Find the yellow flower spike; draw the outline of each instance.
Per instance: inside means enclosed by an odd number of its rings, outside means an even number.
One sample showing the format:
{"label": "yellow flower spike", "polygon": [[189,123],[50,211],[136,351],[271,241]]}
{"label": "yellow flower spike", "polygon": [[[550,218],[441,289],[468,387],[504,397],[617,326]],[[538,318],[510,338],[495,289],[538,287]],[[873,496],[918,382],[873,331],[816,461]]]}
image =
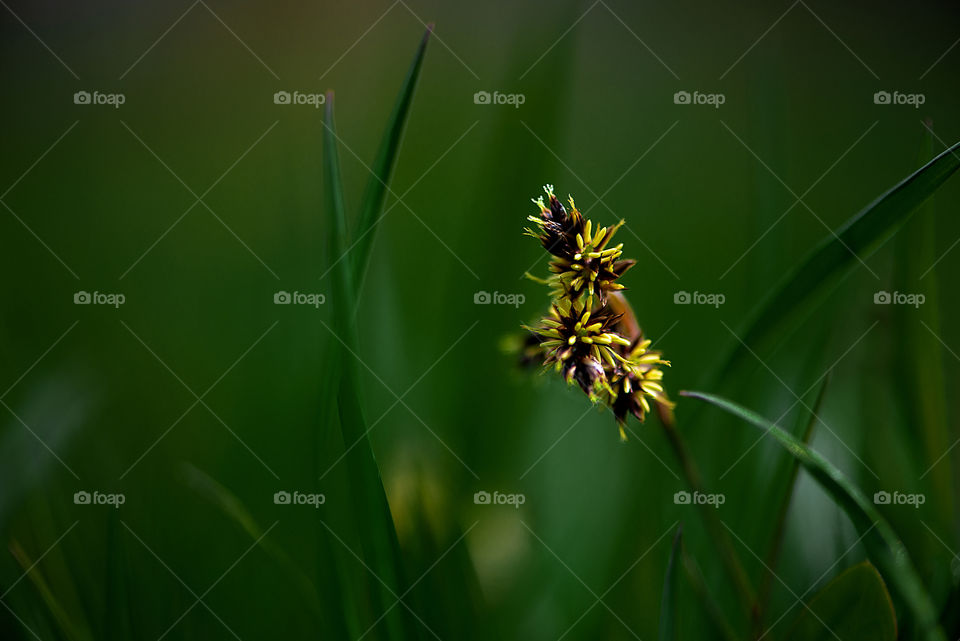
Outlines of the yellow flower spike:
{"label": "yellow flower spike", "polygon": [[531,226],[524,233],[536,237],[550,254],[549,277],[538,281],[548,285],[552,302],[551,308],[536,328],[531,329],[524,358],[528,360],[539,353],[546,367],[552,365],[568,384],[577,383],[592,402],[604,404],[611,408],[617,421],[621,438],[626,436],[626,416],[631,413],[642,422],[651,408],[651,401],[663,406],[672,406],[664,391],[662,366],[670,366],[659,352],[650,349],[651,342],[643,337],[633,313],[620,291],[626,288],[618,280],[636,261],[623,259],[623,242],[610,247],[612,238],[625,223],[622,219],[614,225],[596,226],[579,211],[572,196],[568,197],[569,211],[557,199],[552,185],[548,184],[543,187],[545,195],[533,200],[540,209],[540,216],[527,216]]}

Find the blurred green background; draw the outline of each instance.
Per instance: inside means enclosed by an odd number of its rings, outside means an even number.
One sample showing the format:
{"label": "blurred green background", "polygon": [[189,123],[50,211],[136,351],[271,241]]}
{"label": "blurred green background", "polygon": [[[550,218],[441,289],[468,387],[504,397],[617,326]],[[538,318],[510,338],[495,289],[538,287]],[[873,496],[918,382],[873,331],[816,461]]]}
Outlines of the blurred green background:
{"label": "blurred green background", "polygon": [[[0,16],[3,79],[0,236],[2,243],[0,533],[13,552],[0,559],[0,635],[4,638],[342,638],[334,619],[379,571],[360,557],[338,427],[323,422],[317,395],[330,371],[332,287],[323,205],[321,111],[308,104],[275,104],[275,92],[335,93],[348,211],[356,211],[383,128],[426,22],[436,21],[362,293],[358,319],[365,414],[413,587],[400,609],[424,638],[622,639],[655,637],[670,541],[678,523],[712,590],[739,627],[734,597],[693,507],[673,502],[685,485],[655,418],[621,444],[612,418],[551,376],[527,376],[500,347],[504,338],[543,313],[547,292],[522,274],[546,274],[546,253],[521,231],[544,182],[553,184],[599,224],[628,221],[618,237],[638,265],[623,279],[644,330],[673,363],[664,380],[670,394],[705,385],[753,307],[803,255],[862,207],[922,164],[925,119],[933,126],[935,152],[959,139],[960,14],[952,3],[460,3],[408,1],[368,3],[33,3],[5,0]],[[956,591],[960,540],[955,511],[959,357],[957,297],[960,180],[938,191],[935,205],[851,273],[798,329],[711,388],[789,427],[804,421],[811,390],[828,370],[831,376],[812,444],[864,489],[924,493],[924,506],[884,506],[939,607]],[[677,419],[711,490],[726,496],[718,512],[758,584],[786,482],[787,456],[748,427],[681,398]],[[779,639],[816,589],[865,556],[847,519],[803,473],[793,495],[767,619]],[[919,434],[926,416],[911,392],[925,370],[948,401],[941,439],[928,448]],[[714,633],[694,593],[681,584],[682,638],[711,638]],[[211,481],[233,494],[250,520],[233,518],[208,497]],[[877,291],[926,293],[923,306],[874,305]],[[324,493],[323,507],[274,504],[277,491]],[[77,491],[124,494],[121,507],[75,504]],[[278,291],[324,294],[322,306],[274,304]],[[122,306],[74,304],[78,291],[124,295]],[[723,294],[721,306],[674,304],[681,291]],[[523,506],[475,504],[479,491],[524,495]],[[924,95],[922,106],[874,103],[878,91]],[[724,95],[722,106],[674,103],[680,91]],[[519,306],[474,304],[477,292],[524,295]],[[123,95],[123,105],[74,104],[80,91]],[[522,105],[476,103],[475,93],[523,94]],[[364,631],[382,614],[372,609],[358,615]],[[365,638],[388,638],[380,623]]]}

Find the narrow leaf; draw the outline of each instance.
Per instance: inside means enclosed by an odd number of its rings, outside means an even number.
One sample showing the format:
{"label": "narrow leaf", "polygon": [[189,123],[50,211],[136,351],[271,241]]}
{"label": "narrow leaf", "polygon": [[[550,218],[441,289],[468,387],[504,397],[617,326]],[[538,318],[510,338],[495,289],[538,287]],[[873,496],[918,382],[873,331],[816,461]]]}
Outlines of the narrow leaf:
{"label": "narrow leaf", "polygon": [[87,641],[93,639],[93,635],[83,622],[75,620],[70,616],[51,589],[41,570],[29,556],[17,540],[10,540],[10,551],[14,557],[27,574],[30,581],[34,586],[63,634],[64,638],[70,641]]}
{"label": "narrow leaf", "polygon": [[359,290],[362,285],[378,221],[382,210],[391,176],[397,157],[405,123],[407,119],[423,61],[428,41],[434,26],[430,24],[424,34],[401,88],[383,136],[372,168],[372,172],[363,196],[355,236],[355,247],[352,261],[354,280]]}
{"label": "narrow leaf", "polygon": [[[347,449],[345,456],[352,496],[359,522],[360,543],[368,564],[376,568],[379,580],[371,579],[371,593],[374,598],[373,611],[388,612],[381,623],[387,627],[389,638],[416,638],[420,634],[400,608],[389,608],[397,595],[406,592],[401,586],[402,567],[396,531],[376,461],[367,436],[366,424],[359,396],[360,384],[357,357],[358,336],[352,313],[356,303],[356,294],[352,268],[347,261],[340,261],[334,267],[334,328],[340,375],[337,403],[343,440]],[[331,257],[343,256],[347,249],[346,220],[334,118],[334,93],[328,91],[325,108],[324,137],[324,159],[330,250]]]}
{"label": "narrow leaf", "polygon": [[[761,610],[765,611],[770,596],[772,583],[774,576],[774,569],[778,562],[785,532],[786,522],[801,462],[796,458],[791,458],[789,462],[789,467],[784,495],[780,501],[770,546],[765,565],[766,569],[760,584],[760,590]],[[825,376],[808,417],[800,438],[803,445],[808,445],[818,416],[829,380],[829,376]]]}
{"label": "narrow leaf", "polygon": [[896,641],[897,627],[894,609],[888,592],[882,578],[873,565],[868,562],[864,562],[847,569],[821,589],[801,612],[787,636],[785,641]]}
{"label": "narrow leaf", "polygon": [[[907,447],[915,444],[923,467],[916,474],[928,476],[932,489],[932,500],[939,523],[946,529],[952,524],[954,511],[952,457],[942,457],[952,444],[948,422],[943,347],[939,340],[941,330],[937,271],[934,265],[937,259],[935,198],[931,198],[920,208],[911,224],[899,239],[896,266],[899,291],[923,296],[924,302],[916,306],[896,305],[890,307],[900,340],[894,342],[898,350],[894,357],[899,365],[890,382],[901,394],[903,415],[908,419],[900,422]],[[920,161],[926,161],[933,153],[933,133],[925,127]]]}
{"label": "narrow leaf", "polygon": [[682,524],[677,529],[674,537],[665,577],[661,601],[659,625],[659,641],[674,641],[678,639],[677,633],[676,616],[677,609],[676,598],[677,553],[681,543],[682,529]]}
{"label": "narrow leaf", "polygon": [[700,568],[695,559],[688,552],[685,544],[681,544],[681,551],[685,572],[691,585],[698,596],[717,632],[725,641],[737,641],[740,637],[727,620],[723,610],[711,592]]}
{"label": "narrow leaf", "polygon": [[776,439],[830,495],[838,506],[845,511],[859,533],[869,556],[884,573],[911,613],[916,627],[927,641],[946,641],[943,632],[938,626],[936,612],[930,598],[917,573],[904,546],[874,506],[842,472],[822,456],[779,427],[752,411],[720,397],[701,392],[683,391],[681,395],[705,401],[765,431]]}
{"label": "narrow leaf", "polygon": [[720,371],[726,375],[761,342],[784,334],[784,325],[791,321],[799,323],[803,316],[799,310],[810,311],[812,299],[827,287],[836,286],[842,275],[864,258],[870,255],[889,238],[910,215],[960,167],[960,142],[945,151],[871,203],[813,249],[803,261],[786,275],[770,296],[760,303],[744,331],[738,332],[743,342],[738,341]]}
{"label": "narrow leaf", "polygon": [[[183,472],[186,482],[196,491],[214,505],[252,539],[258,543],[258,547],[262,549],[277,562],[280,567],[294,580],[308,606],[319,619],[323,619],[320,597],[310,579],[282,548],[272,543],[269,537],[263,537],[265,532],[239,498],[229,490],[204,472],[191,465],[184,465]],[[328,619],[324,622],[332,628],[333,624]]]}

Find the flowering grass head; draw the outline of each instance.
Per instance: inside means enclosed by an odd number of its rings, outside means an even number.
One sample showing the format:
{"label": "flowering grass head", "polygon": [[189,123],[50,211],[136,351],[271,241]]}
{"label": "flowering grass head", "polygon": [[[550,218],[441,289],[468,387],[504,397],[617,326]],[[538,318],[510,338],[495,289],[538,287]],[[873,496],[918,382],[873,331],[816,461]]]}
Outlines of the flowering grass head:
{"label": "flowering grass head", "polygon": [[622,292],[625,288],[618,280],[636,261],[621,258],[623,245],[609,246],[611,240],[624,221],[612,226],[599,228],[581,214],[571,196],[568,210],[556,197],[550,184],[544,187],[546,196],[534,200],[541,213],[527,217],[536,227],[525,229],[551,254],[550,277],[543,281],[551,287],[551,307],[535,326],[526,327],[531,336],[524,357],[527,362],[537,360],[561,374],[567,384],[577,383],[593,403],[603,403],[612,409],[623,440],[628,415],[633,415],[642,422],[651,410],[651,402],[673,407],[662,386],[663,372],[659,366],[670,366],[659,351],[650,350],[651,340],[644,339],[632,309]]}
{"label": "flowering grass head", "polygon": [[550,264],[551,282],[560,297],[577,299],[585,293],[589,296],[597,296],[601,303],[605,303],[608,293],[625,288],[615,281],[635,263],[631,260],[621,260],[622,244],[607,247],[624,220],[610,227],[597,228],[577,210],[573,197],[569,198],[569,212],[555,196],[552,185],[545,185],[544,190],[547,197],[546,202],[542,196],[534,201],[540,209],[540,216],[529,216],[528,220],[536,224],[536,229],[527,228],[527,234],[539,239],[544,248],[554,256]]}

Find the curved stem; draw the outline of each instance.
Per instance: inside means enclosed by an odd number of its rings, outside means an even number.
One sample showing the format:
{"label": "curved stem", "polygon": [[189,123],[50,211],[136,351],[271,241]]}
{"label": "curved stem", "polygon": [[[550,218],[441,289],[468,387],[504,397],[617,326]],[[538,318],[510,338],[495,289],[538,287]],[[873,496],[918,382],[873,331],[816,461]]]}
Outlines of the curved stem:
{"label": "curved stem", "polygon": [[[754,639],[762,635],[762,625],[758,600],[751,582],[734,548],[728,532],[719,519],[714,508],[705,504],[700,504],[700,513],[711,540],[716,548],[747,612],[751,623]],[[685,478],[691,489],[696,492],[705,493],[701,475],[682,438],[676,428],[676,422],[672,409],[661,404],[657,404],[658,415],[665,434],[681,466]]]}

